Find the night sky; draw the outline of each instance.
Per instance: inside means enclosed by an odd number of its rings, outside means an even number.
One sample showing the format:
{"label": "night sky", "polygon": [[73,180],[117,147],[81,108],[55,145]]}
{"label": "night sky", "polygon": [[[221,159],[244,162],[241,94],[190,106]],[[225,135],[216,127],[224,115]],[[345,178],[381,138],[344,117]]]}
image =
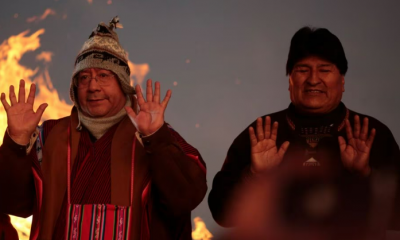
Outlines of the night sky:
{"label": "night sky", "polygon": [[[34,57],[42,51],[49,51],[54,54],[49,69],[51,80],[63,99],[70,103],[68,92],[75,57],[86,39],[99,22],[107,22],[117,14],[124,28],[117,30],[121,44],[129,53],[130,60],[136,64],[147,63],[151,68],[146,77],[160,82],[163,95],[167,89],[172,89],[172,97],[166,112],[166,120],[190,143],[200,151],[207,165],[208,170],[207,177],[210,191],[213,178],[222,165],[229,146],[237,135],[259,116],[285,109],[290,102],[288,88],[288,77],[284,74],[291,36],[304,25],[327,28],[342,41],[349,64],[343,101],[350,109],[375,117],[388,126],[397,140],[400,140],[399,112],[400,94],[399,62],[400,50],[400,1],[362,1],[338,0],[332,1],[310,0],[303,1],[295,0],[272,1],[260,0],[174,0],[146,0],[93,0],[92,4],[85,0],[17,0],[7,1],[3,0],[0,9],[0,42],[29,29],[30,34],[44,27],[45,33],[40,36],[41,46],[38,50],[24,55],[20,63],[33,69],[41,64]],[[222,230],[211,217],[207,202],[208,194],[204,200],[193,212],[192,217],[201,216],[214,236]],[[42,20],[27,22],[29,18],[42,15],[48,7],[55,13]]]}

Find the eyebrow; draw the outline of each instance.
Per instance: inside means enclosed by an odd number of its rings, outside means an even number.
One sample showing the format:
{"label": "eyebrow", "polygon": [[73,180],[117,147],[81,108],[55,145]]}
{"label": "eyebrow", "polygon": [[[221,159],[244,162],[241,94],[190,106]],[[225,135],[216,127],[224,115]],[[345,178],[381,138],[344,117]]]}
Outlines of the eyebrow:
{"label": "eyebrow", "polygon": [[[316,66],[318,67],[331,67],[334,65],[332,64],[327,63],[325,64],[320,64]],[[305,64],[304,62],[304,64],[300,63],[301,64],[296,64],[295,67],[312,67],[308,64]]]}
{"label": "eyebrow", "polygon": [[318,65],[318,67],[331,67],[334,65],[332,64],[322,64]]}
{"label": "eyebrow", "polygon": [[310,65],[306,64],[296,64],[295,67],[312,67]]}
{"label": "eyebrow", "polygon": [[102,72],[111,73],[109,74],[114,73],[110,70],[104,69],[96,69],[95,73],[96,72],[97,73]]}
{"label": "eyebrow", "polygon": [[[105,72],[110,73],[108,72],[113,73],[112,71],[104,69],[99,69],[95,72],[103,72],[101,71]],[[80,70],[79,74],[84,73],[91,74],[91,71],[86,69],[81,71]]]}

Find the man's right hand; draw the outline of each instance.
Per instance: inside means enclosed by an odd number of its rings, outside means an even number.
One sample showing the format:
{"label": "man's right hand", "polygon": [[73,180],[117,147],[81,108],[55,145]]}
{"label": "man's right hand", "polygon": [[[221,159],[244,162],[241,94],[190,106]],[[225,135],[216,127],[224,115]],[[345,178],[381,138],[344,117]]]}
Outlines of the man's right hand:
{"label": "man's right hand", "polygon": [[253,174],[258,174],[270,170],[276,166],[279,165],[282,160],[284,155],[288,148],[290,142],[286,141],[283,143],[278,151],[276,144],[277,133],[278,129],[278,122],[274,122],[271,129],[271,119],[268,115],[265,120],[264,128],[263,129],[261,117],[257,119],[256,128],[257,137],[253,127],[249,128],[250,141],[251,145],[251,167],[250,169]]}
{"label": "man's right hand", "polygon": [[25,145],[29,143],[30,138],[32,134],[35,130],[48,104],[44,103],[40,105],[36,112],[33,111],[33,104],[34,106],[36,88],[35,84],[31,84],[30,91],[27,99],[25,103],[25,83],[22,79],[19,86],[18,101],[15,94],[13,85],[10,85],[9,96],[11,107],[6,100],[6,94],[4,93],[1,94],[1,101],[7,114],[7,118],[8,130],[9,136],[17,143],[21,145]]}

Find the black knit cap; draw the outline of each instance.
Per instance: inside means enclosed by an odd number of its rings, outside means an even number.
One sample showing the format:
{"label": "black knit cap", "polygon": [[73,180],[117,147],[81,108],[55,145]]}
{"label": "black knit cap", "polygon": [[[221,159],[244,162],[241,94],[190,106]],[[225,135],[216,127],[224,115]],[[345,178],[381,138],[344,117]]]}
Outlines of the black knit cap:
{"label": "black knit cap", "polygon": [[291,40],[291,43],[287,62],[286,67],[286,74],[289,75],[292,71],[296,63],[301,60],[305,58],[310,56],[314,56],[319,57],[328,61],[336,65],[342,75],[346,74],[348,67],[348,65],[344,50],[340,41],[337,37],[328,30],[324,28],[317,28],[303,27],[295,33]]}

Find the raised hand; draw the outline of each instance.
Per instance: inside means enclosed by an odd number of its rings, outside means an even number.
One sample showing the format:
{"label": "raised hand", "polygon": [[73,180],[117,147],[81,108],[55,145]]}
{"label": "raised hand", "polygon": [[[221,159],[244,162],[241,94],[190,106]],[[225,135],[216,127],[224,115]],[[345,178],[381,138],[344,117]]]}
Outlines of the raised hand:
{"label": "raised hand", "polygon": [[347,144],[343,137],[339,136],[338,140],[340,148],[341,155],[341,159],[345,167],[350,170],[354,170],[360,172],[363,176],[368,176],[371,170],[369,164],[370,151],[373,143],[376,132],[375,128],[371,130],[370,134],[368,134],[368,118],[365,117],[363,121],[363,126],[361,127],[360,123],[360,119],[358,115],[355,115],[354,120],[354,132],[348,119],[346,121],[346,126]]}
{"label": "raised hand", "polygon": [[135,88],[137,96],[138,104],[140,109],[137,115],[130,106],[125,108],[132,122],[138,131],[145,136],[150,135],[157,131],[164,123],[164,113],[172,93],[171,90],[168,90],[164,99],[160,104],[160,83],[155,81],[155,91],[153,96],[152,80],[147,80],[146,93],[146,101],[144,98],[140,87],[138,84]]}
{"label": "raised hand", "polygon": [[9,98],[11,105],[7,102],[5,93],[1,93],[1,101],[7,115],[8,132],[11,138],[18,144],[25,145],[29,143],[30,138],[32,134],[35,130],[48,104],[44,103],[40,105],[36,112],[34,112],[33,107],[35,99],[36,85],[31,83],[29,95],[25,103],[25,81],[21,79],[19,87],[18,100],[16,97],[13,84],[10,87],[9,94]]}
{"label": "raised hand", "polygon": [[289,145],[289,142],[287,141],[282,144],[279,150],[277,149],[276,142],[278,127],[278,122],[274,122],[271,129],[271,119],[268,115],[265,120],[264,129],[262,123],[262,119],[258,117],[256,124],[256,129],[257,137],[253,128],[254,127],[249,128],[250,141],[251,145],[251,171],[255,174],[263,172],[270,170],[276,166],[280,164]]}

